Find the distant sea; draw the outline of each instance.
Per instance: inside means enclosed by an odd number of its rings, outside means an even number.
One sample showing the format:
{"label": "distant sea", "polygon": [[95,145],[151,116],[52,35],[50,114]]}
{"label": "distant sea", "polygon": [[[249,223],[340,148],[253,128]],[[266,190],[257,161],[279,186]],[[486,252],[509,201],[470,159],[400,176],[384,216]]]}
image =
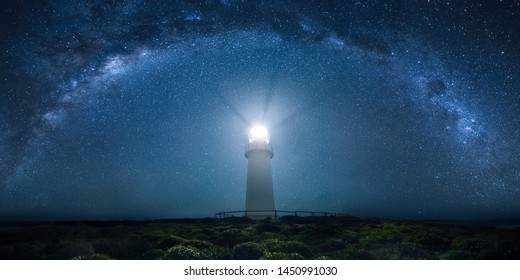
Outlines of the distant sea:
{"label": "distant sea", "polygon": [[515,219],[516,220],[425,220],[420,222],[433,223],[438,224],[457,225],[475,227],[488,227],[500,229],[504,229],[513,230],[520,229],[520,221]]}

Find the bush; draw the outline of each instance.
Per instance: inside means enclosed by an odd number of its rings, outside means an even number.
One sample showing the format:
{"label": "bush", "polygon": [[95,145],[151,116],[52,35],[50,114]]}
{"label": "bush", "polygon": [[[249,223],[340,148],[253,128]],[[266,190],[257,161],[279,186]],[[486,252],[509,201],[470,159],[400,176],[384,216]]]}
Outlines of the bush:
{"label": "bush", "polygon": [[89,256],[95,253],[93,247],[89,242],[81,240],[67,240],[61,242],[58,246],[56,258],[61,259],[71,259],[77,256]]}
{"label": "bush", "polygon": [[205,257],[202,251],[192,246],[177,245],[168,249],[165,254],[163,258],[163,259],[170,260],[200,260],[205,259]]}
{"label": "bush", "polygon": [[444,251],[450,248],[451,241],[449,238],[448,234],[442,231],[431,228],[424,228],[420,227],[415,230],[415,233],[404,238],[403,245],[413,249],[420,248],[425,248],[436,251]]}
{"label": "bush", "polygon": [[[45,247],[41,242],[37,241],[32,241],[25,243],[15,243],[10,246],[6,248],[6,253],[10,251],[11,255],[10,255],[5,259],[22,260],[34,260],[50,258],[58,258],[54,256],[49,257],[45,252]],[[70,259],[73,255],[71,256],[72,253],[64,257],[60,255],[59,259]],[[8,248],[11,247],[12,249]]]}
{"label": "bush", "polygon": [[144,253],[142,257],[143,260],[157,260],[162,259],[165,255],[166,252],[164,250],[160,249],[151,249]]}
{"label": "bush", "polygon": [[242,243],[235,246],[234,245],[233,252],[233,258],[235,259],[246,260],[255,260],[260,258],[264,253],[262,246],[256,243],[252,242],[245,242],[247,243]]}
{"label": "bush", "polygon": [[362,236],[359,241],[362,245],[367,246],[373,246],[377,244],[382,244],[399,243],[405,235],[404,233],[407,231],[406,226],[402,225],[398,225],[393,223],[386,223],[381,225],[369,227],[367,226],[362,229]]}
{"label": "bush", "polygon": [[325,224],[308,224],[303,227],[305,230],[300,233],[299,236],[299,240],[306,242],[313,242],[316,240],[321,240],[325,238],[332,238],[338,235],[338,230],[336,226],[333,226]]}
{"label": "bush", "polygon": [[300,254],[296,253],[273,252],[267,252],[260,258],[263,260],[303,260],[304,258]]}
{"label": "bush", "polygon": [[[486,259],[491,257],[490,254],[496,255],[496,252],[492,252],[495,250],[495,246],[489,242],[480,238],[476,237],[457,237],[452,241],[451,248],[452,251],[459,251],[465,253],[457,255],[456,259]],[[486,250],[483,252],[481,251]]]}
{"label": "bush", "polygon": [[179,245],[190,246],[199,249],[205,249],[214,247],[216,246],[207,241],[201,240],[186,240]]}
{"label": "bush", "polygon": [[473,254],[477,254],[480,250],[482,250],[485,244],[486,243],[482,240],[478,238],[467,238],[461,237],[463,238],[458,238],[454,239],[451,246],[453,250],[460,250],[468,252],[473,255]]}
{"label": "bush", "polygon": [[398,243],[390,243],[388,244],[381,244],[377,247],[373,247],[366,251],[370,259],[387,260],[392,260],[415,259],[428,259],[435,258],[435,255],[430,251],[426,249],[420,248],[411,248]]}
{"label": "bush", "polygon": [[517,236],[517,237],[509,239],[504,239],[495,241],[493,247],[496,251],[496,255],[492,258],[495,259],[520,259],[520,236]]}
{"label": "bush", "polygon": [[344,229],[341,233],[340,235],[343,240],[349,243],[359,243],[359,233],[350,229]]}
{"label": "bush", "polygon": [[270,232],[279,232],[280,228],[279,226],[272,223],[271,222],[270,220],[261,220],[263,221],[259,221],[254,227],[257,233]]}
{"label": "bush", "polygon": [[174,246],[179,245],[184,242],[186,241],[186,240],[180,237],[174,235],[170,235],[162,239],[155,247],[156,248],[165,250]]}
{"label": "bush", "polygon": [[345,241],[345,240],[333,238],[329,238],[316,246],[319,252],[331,252],[340,250],[344,249],[347,245],[349,243]]}
{"label": "bush", "polygon": [[292,253],[296,253],[306,258],[312,257],[312,253],[309,247],[301,242],[297,241],[281,241],[277,239],[270,239],[263,242],[266,249],[270,252]]}
{"label": "bush", "polygon": [[195,229],[191,232],[195,235],[201,235],[206,236],[209,238],[214,238],[219,235],[219,231],[214,228],[201,228],[199,229]]}
{"label": "bush", "polygon": [[113,242],[114,243],[113,239],[107,238],[108,237],[103,237],[92,241],[92,245],[95,252],[102,252],[106,253],[110,251],[113,247],[114,246]]}
{"label": "bush", "polygon": [[202,255],[202,259],[217,259],[219,256],[221,252],[220,248],[211,243],[207,241],[197,240],[188,240],[184,242],[181,245],[198,249],[201,253]]}
{"label": "bush", "polygon": [[151,231],[146,231],[141,234],[141,237],[149,241],[154,243],[158,242],[162,239],[163,239],[165,234],[162,231],[158,230],[149,230]]}
{"label": "bush", "polygon": [[194,239],[201,240],[213,240],[213,238],[207,235],[203,234],[196,234],[194,237]]}
{"label": "bush", "polygon": [[222,248],[220,252],[220,255],[218,259],[223,260],[229,260],[233,259],[233,253],[232,249],[228,248]]}
{"label": "bush", "polygon": [[129,236],[124,236],[118,239],[114,238],[113,242],[113,246],[111,247],[109,251],[103,252],[117,259],[139,259],[143,253],[150,249],[153,245],[148,241],[137,236],[127,235]]}
{"label": "bush", "polygon": [[440,259],[449,260],[464,260],[469,259],[471,258],[471,254],[469,252],[461,250],[450,250],[444,253],[439,256]]}
{"label": "bush", "polygon": [[284,222],[280,224],[280,233],[286,236],[295,236],[299,234],[306,229],[303,225],[291,223]]}
{"label": "bush", "polygon": [[363,249],[359,249],[349,246],[348,247],[342,250],[335,252],[327,254],[323,257],[327,257],[328,259],[341,260],[357,260],[357,259],[361,260],[372,259],[371,255]]}
{"label": "bush", "polygon": [[237,244],[248,242],[248,241],[252,241],[253,237],[253,235],[248,231],[243,230],[239,229],[229,229],[224,231],[220,234],[220,235],[217,241],[217,243],[222,245],[229,246],[233,246]]}
{"label": "bush", "polygon": [[112,259],[108,256],[104,254],[100,254],[96,253],[88,256],[78,256],[72,259],[75,260],[110,260]]}

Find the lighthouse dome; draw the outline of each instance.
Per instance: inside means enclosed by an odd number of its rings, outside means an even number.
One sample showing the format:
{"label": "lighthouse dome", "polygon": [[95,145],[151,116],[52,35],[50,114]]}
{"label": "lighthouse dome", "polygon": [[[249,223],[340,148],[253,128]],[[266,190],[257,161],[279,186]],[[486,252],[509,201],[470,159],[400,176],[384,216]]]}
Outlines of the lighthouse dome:
{"label": "lighthouse dome", "polygon": [[250,130],[249,139],[249,143],[252,143],[256,141],[264,142],[268,145],[270,136],[267,129],[263,126],[255,126]]}

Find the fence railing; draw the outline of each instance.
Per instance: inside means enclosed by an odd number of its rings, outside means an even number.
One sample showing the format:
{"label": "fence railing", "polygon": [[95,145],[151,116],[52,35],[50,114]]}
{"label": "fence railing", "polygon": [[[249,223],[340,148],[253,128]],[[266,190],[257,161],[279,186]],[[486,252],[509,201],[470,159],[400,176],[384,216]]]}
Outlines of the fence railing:
{"label": "fence railing", "polygon": [[287,216],[306,217],[310,216],[315,217],[313,216],[319,217],[324,216],[322,217],[333,216],[344,216],[341,214],[330,212],[308,211],[303,211],[299,210],[295,211],[279,210],[250,210],[248,211],[245,210],[241,211],[226,211],[214,213],[216,218],[242,217],[249,218],[247,217],[263,216],[267,216],[265,217],[272,216],[276,219],[282,216]]}

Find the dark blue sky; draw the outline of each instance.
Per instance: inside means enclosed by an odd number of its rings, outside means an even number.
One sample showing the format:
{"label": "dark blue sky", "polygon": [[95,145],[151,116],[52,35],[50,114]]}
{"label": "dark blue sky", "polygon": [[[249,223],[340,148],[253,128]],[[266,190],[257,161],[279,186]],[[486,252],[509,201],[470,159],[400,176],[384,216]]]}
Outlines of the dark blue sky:
{"label": "dark blue sky", "polygon": [[332,1],[219,1],[81,1],[3,1],[0,7],[0,220],[135,219],[212,216],[217,211],[244,209],[247,162],[244,153],[249,127],[260,122],[269,128],[275,155],[272,162],[276,209],[329,211],[364,216],[418,219],[500,219],[520,216],[520,3],[516,1]]}

